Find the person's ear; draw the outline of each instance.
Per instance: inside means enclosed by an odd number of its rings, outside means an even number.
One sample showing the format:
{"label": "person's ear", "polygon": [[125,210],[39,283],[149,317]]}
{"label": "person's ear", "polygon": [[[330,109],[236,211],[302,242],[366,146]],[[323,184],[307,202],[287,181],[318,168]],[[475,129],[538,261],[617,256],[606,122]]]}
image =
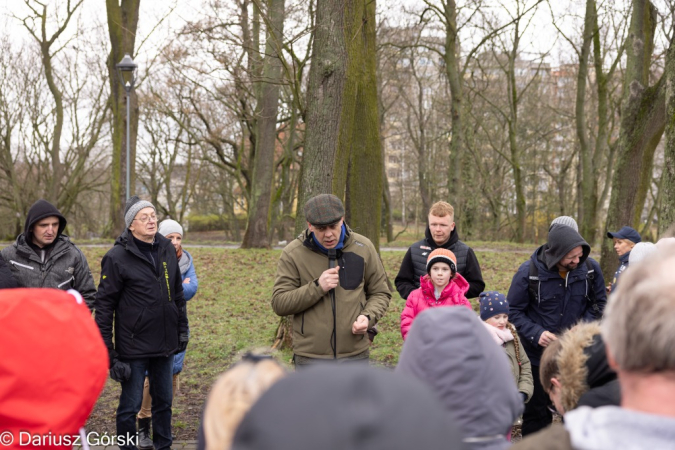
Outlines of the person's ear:
{"label": "person's ear", "polygon": [[559,389],[561,388],[561,384],[559,380],[557,378],[553,377],[550,380],[552,385],[558,388]]}

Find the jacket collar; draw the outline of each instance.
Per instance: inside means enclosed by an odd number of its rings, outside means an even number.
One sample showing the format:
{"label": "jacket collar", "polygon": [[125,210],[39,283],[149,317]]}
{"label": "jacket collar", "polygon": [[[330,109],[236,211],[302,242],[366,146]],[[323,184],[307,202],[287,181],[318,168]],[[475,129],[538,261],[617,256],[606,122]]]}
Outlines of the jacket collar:
{"label": "jacket collar", "polygon": [[446,242],[440,246],[436,244],[431,234],[428,224],[425,230],[425,239],[427,243],[432,249],[441,248],[449,249],[453,245],[459,240],[459,236],[457,230],[457,226],[453,229],[447,242]]}

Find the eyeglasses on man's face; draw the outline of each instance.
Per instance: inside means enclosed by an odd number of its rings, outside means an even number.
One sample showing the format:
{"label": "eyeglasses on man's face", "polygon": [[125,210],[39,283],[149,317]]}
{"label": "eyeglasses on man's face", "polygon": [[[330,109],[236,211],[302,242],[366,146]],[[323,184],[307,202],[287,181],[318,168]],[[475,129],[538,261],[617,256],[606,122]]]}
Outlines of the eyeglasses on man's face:
{"label": "eyeglasses on man's face", "polygon": [[149,221],[156,222],[157,222],[157,216],[153,214],[151,215],[146,215],[141,217],[137,219],[133,219],[133,220],[138,221],[144,224],[148,223]]}

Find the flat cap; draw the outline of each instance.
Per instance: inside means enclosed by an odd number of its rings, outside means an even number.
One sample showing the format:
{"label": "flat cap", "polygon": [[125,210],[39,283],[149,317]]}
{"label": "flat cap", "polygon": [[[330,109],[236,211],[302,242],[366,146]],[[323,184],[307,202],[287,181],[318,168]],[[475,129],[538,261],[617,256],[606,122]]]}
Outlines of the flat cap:
{"label": "flat cap", "polygon": [[338,222],[344,216],[345,212],[342,201],[336,196],[331,194],[320,194],[311,198],[305,203],[304,210],[306,221],[311,224],[317,226],[323,226],[332,224]]}

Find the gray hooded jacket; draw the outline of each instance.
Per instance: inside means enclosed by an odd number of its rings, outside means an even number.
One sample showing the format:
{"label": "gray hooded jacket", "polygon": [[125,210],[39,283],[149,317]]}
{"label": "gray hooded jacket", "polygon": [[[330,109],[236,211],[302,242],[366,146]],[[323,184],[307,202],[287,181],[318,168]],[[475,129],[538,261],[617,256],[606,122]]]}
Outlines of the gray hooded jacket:
{"label": "gray hooded jacket", "polygon": [[402,350],[396,372],[411,375],[426,382],[434,391],[451,415],[454,423],[460,428],[468,448],[487,450],[503,450],[510,445],[506,438],[511,426],[525,408],[510,370],[508,359],[502,348],[496,344],[477,316],[466,308],[448,307],[427,309],[415,319]]}

